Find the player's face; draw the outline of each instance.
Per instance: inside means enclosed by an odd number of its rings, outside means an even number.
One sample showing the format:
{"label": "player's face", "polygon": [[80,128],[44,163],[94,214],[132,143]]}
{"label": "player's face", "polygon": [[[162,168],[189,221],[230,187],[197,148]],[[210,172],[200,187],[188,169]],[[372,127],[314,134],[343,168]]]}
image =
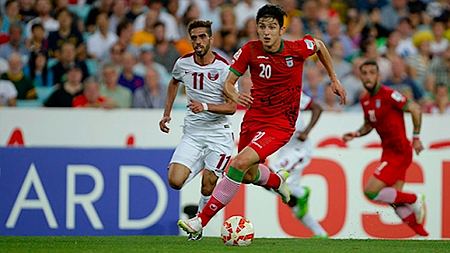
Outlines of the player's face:
{"label": "player's face", "polygon": [[197,28],[195,28],[191,30],[190,34],[191,42],[193,48],[197,56],[202,57],[206,55],[211,49],[211,44],[213,40],[213,38],[209,36],[207,32],[207,28],[201,27]]}
{"label": "player's face", "polygon": [[372,92],[377,86],[380,81],[381,77],[375,65],[366,65],[361,68],[361,79],[365,88],[370,92]]}
{"label": "player's face", "polygon": [[[282,36],[285,30],[285,26],[280,28],[280,26],[277,20],[273,18],[261,18],[258,22],[257,26],[257,30],[259,37],[262,42],[264,47],[267,49],[274,49],[275,52],[279,49],[277,48],[273,48],[274,46],[278,46],[281,40],[281,36]],[[273,50],[268,50],[271,51]]]}

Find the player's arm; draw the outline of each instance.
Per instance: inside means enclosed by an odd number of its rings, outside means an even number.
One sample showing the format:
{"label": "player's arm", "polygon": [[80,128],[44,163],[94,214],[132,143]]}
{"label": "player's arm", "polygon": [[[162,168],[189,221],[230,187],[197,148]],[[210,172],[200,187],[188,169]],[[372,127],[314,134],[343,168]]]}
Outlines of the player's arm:
{"label": "player's arm", "polygon": [[323,110],[323,109],[319,104],[314,101],[313,100],[310,106],[311,114],[311,118],[308,125],[305,129],[304,131],[300,132],[299,136],[297,138],[301,141],[307,140],[306,139],[307,137],[312,128],[314,127],[318,120]]}
{"label": "player's arm", "polygon": [[168,133],[170,129],[167,125],[167,123],[170,123],[171,119],[170,115],[178,90],[180,83],[180,81],[173,78],[172,78],[169,84],[167,94],[165,109],[163,115],[163,117],[159,123],[160,129],[163,132]]}
{"label": "player's arm", "polygon": [[226,102],[226,103],[221,104],[201,103],[198,101],[191,99],[189,104],[187,106],[191,111],[195,113],[199,113],[204,111],[208,111],[220,114],[233,115],[236,111],[236,103],[234,102],[230,99],[226,97],[225,96]]}
{"label": "player's arm", "polygon": [[404,108],[402,109],[406,112],[410,112],[412,116],[413,126],[413,147],[416,152],[416,154],[419,154],[424,148],[420,139],[420,134],[422,119],[422,111],[420,105],[415,102],[411,100],[408,100],[408,101]]}
{"label": "player's arm", "polygon": [[360,128],[360,129],[354,132],[349,132],[344,134],[343,137],[342,136],[344,142],[347,142],[351,140],[356,137],[360,137],[366,135],[372,131],[373,127],[372,127],[367,119],[366,118],[364,123]]}
{"label": "player's arm", "polygon": [[346,92],[342,85],[338,79],[335,71],[334,70],[332,60],[328,50],[325,45],[321,40],[315,39],[314,38],[316,45],[317,49],[316,54],[317,54],[319,59],[324,66],[330,78],[331,87],[333,91],[336,95],[340,96],[341,99],[340,104],[346,104]]}
{"label": "player's arm", "polygon": [[249,94],[243,93],[239,93],[235,87],[235,83],[236,83],[240,76],[233,72],[234,71],[229,71],[224,84],[224,92],[227,98],[228,97],[232,101],[242,106],[247,107],[253,102],[253,98]]}

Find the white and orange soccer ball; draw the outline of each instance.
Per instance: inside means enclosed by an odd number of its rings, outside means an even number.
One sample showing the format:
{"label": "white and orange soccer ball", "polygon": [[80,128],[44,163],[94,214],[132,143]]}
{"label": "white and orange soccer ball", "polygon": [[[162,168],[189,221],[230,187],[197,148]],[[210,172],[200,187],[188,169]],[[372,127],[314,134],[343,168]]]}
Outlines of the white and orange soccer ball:
{"label": "white and orange soccer ball", "polygon": [[229,218],[224,222],[222,227],[221,232],[222,241],[227,245],[232,246],[247,246],[251,244],[254,238],[254,231],[252,223],[244,217],[237,215],[238,216],[233,216]]}

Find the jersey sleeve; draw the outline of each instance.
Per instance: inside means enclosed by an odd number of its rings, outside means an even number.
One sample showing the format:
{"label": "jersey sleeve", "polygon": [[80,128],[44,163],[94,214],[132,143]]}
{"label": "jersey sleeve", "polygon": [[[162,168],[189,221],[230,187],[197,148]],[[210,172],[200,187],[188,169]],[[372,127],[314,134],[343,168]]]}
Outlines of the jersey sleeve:
{"label": "jersey sleeve", "polygon": [[248,67],[251,57],[251,49],[249,43],[247,43],[234,54],[232,59],[232,63],[230,67],[230,71],[231,71],[236,74],[236,75],[241,76],[244,74]]}
{"label": "jersey sleeve", "polygon": [[310,56],[314,54],[317,50],[317,46],[315,42],[315,41],[311,35],[306,35],[304,38],[297,41],[301,49],[301,57],[305,60]]}
{"label": "jersey sleeve", "polygon": [[307,95],[302,91],[301,95],[300,106],[300,110],[305,111],[305,110],[309,110],[313,101],[312,98]]}
{"label": "jersey sleeve", "polygon": [[389,99],[392,105],[396,108],[402,110],[406,106],[408,102],[408,98],[398,91],[397,90],[393,90],[390,94]]}
{"label": "jersey sleeve", "polygon": [[182,71],[180,65],[180,58],[175,62],[172,72],[172,76],[175,80],[180,81],[182,80]]}

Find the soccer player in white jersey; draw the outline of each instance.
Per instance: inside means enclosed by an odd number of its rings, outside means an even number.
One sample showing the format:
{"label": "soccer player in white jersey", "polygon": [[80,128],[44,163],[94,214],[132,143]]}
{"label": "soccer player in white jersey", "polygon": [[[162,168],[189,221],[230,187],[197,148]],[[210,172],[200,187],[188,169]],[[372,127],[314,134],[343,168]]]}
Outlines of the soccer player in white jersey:
{"label": "soccer player in white jersey", "polygon": [[[221,177],[231,157],[234,144],[232,127],[228,115],[234,114],[236,110],[236,104],[224,96],[223,85],[229,70],[229,63],[210,49],[213,41],[211,26],[212,22],[196,20],[190,23],[188,29],[194,52],[185,55],[177,60],[173,68],[171,81],[168,88],[167,99],[163,117],[159,123],[161,131],[168,133],[170,128],[166,125],[171,121],[170,114],[181,82],[185,85],[188,102],[186,115],[184,119],[183,136],[172,157],[168,170],[168,183],[174,189],[180,189],[204,169],[199,206],[199,213],[208,201],[219,177]],[[189,240],[201,240],[201,233],[195,235],[190,233]]]}
{"label": "soccer player in white jersey", "polygon": [[288,187],[291,191],[291,197],[289,202],[287,203],[297,218],[308,228],[313,232],[315,238],[327,238],[328,234],[311,214],[308,207],[308,199],[310,191],[309,187],[304,187],[300,185],[302,173],[305,167],[308,166],[311,160],[313,146],[308,135],[318,120],[323,110],[321,106],[310,97],[302,92],[301,94],[300,107],[300,111],[311,110],[311,118],[308,125],[306,125],[300,114],[296,122],[296,131],[292,136],[288,143],[278,151],[276,162],[270,165],[270,169],[276,172],[282,169],[286,169],[290,174],[286,181]]}

